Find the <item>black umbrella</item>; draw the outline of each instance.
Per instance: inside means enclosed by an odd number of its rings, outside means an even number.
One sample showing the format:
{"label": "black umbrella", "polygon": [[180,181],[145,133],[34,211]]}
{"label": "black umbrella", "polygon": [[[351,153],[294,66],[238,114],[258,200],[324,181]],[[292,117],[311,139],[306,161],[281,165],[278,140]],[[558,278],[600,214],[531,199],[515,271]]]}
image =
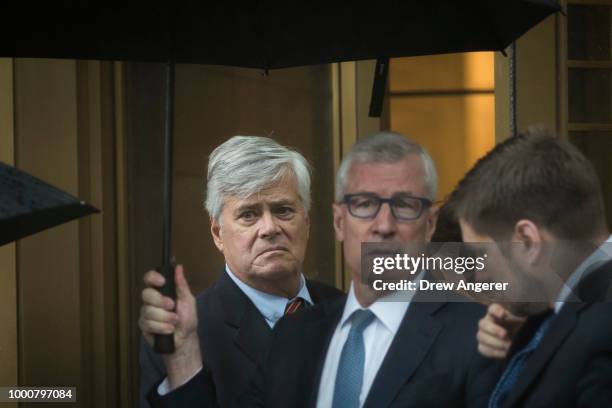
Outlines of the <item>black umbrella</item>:
{"label": "black umbrella", "polygon": [[96,59],[214,64],[269,69],[345,61],[472,51],[501,51],[543,18],[560,9],[554,0],[433,0],[423,1],[385,0],[358,2],[352,0],[330,1],[208,1],[178,0],[172,1],[130,2],[111,0],[97,2],[77,0],[34,2],[24,0],[5,6],[6,19],[0,27],[0,56]]}
{"label": "black umbrella", "polygon": [[0,162],[0,246],[46,229],[99,211],[95,208],[65,192],[58,189],[32,176],[9,165]]}
{"label": "black umbrella", "polygon": [[[546,17],[561,9],[555,0],[430,0],[426,1],[386,0],[363,2],[348,0],[330,2],[289,0],[283,1],[218,1],[170,0],[139,3],[110,0],[103,2],[84,2],[77,0],[66,0],[59,2],[13,2],[4,13],[10,17],[0,25],[0,56],[123,60],[168,62],[165,139],[163,243],[163,272],[168,283],[174,282],[170,257],[173,91],[174,63],[199,63],[270,69],[355,60],[378,59],[370,113],[376,114],[380,110],[389,58],[394,57],[473,51],[502,51],[517,38]],[[173,295],[173,287],[165,287],[162,292]],[[172,350],[169,336],[167,344],[159,349]]]}

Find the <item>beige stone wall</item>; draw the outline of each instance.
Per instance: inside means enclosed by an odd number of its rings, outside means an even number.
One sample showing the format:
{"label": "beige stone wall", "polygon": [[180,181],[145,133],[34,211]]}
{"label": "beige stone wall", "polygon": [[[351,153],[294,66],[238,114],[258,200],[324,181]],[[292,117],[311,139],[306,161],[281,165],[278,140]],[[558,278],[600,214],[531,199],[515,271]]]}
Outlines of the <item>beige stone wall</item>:
{"label": "beige stone wall", "polygon": [[476,160],[494,145],[495,117],[493,53],[465,53],[395,59],[391,61],[389,83],[389,129],[404,134],[424,146],[435,161],[439,175],[439,185],[438,200],[444,199],[452,190],[457,182]]}
{"label": "beige stone wall", "polygon": [[119,331],[118,295],[119,269],[116,256],[116,156],[113,65],[108,63],[34,59],[2,60],[0,71],[2,98],[0,102],[2,159],[10,162],[12,156],[17,167],[91,203],[104,212],[43,231],[1,248],[0,256],[3,272],[0,283],[3,316],[0,343],[2,385],[41,386],[77,386],[77,406],[88,407],[128,406],[129,396],[125,391],[120,395],[119,380],[124,362],[119,362],[118,348],[122,337],[128,334],[124,327]]}

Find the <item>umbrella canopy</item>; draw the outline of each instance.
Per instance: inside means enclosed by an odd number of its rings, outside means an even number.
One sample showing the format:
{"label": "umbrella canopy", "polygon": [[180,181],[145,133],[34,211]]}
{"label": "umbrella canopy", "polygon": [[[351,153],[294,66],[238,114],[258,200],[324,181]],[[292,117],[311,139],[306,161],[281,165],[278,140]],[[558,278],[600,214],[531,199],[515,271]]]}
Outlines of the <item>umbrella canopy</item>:
{"label": "umbrella canopy", "polygon": [[0,25],[0,56],[122,60],[213,64],[268,69],[355,60],[473,51],[501,51],[533,26],[560,8],[555,0],[437,0],[423,1],[383,0],[367,2],[348,0],[330,2],[282,1],[154,1],[145,3],[116,1],[84,2],[78,0],[67,0],[60,2],[14,2],[4,14],[13,16]]}
{"label": "umbrella canopy", "polygon": [[0,163],[0,246],[43,230],[99,211],[86,203],[34,177],[7,164]]}

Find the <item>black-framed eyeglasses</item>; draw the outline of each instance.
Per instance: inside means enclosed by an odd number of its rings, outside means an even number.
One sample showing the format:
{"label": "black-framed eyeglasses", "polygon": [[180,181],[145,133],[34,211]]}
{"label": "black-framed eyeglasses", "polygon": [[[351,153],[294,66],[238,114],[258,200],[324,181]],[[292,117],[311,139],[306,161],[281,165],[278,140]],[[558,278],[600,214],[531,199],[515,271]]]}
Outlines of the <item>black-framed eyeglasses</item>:
{"label": "black-framed eyeglasses", "polygon": [[388,198],[383,198],[371,193],[359,193],[355,194],[346,194],[343,199],[343,203],[347,206],[349,212],[352,216],[363,219],[372,219],[376,217],[381,208],[384,203],[388,203],[395,219],[404,221],[408,221],[417,219],[422,215],[423,211],[432,205],[432,201],[426,198],[413,196],[406,194],[398,194]]}

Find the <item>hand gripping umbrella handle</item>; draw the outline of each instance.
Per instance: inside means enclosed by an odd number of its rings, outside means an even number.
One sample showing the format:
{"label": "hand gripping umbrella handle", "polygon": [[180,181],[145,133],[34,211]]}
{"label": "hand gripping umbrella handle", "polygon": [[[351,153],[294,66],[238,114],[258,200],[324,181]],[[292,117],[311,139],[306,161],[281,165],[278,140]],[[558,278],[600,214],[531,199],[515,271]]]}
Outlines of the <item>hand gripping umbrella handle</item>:
{"label": "hand gripping umbrella handle", "polygon": [[[161,272],[165,279],[165,285],[159,289],[160,293],[165,296],[169,297],[176,301],[175,271],[176,264],[173,262],[165,265],[161,268]],[[174,338],[174,334],[163,334],[165,335],[156,334],[154,337],[154,348],[155,352],[163,354],[169,354],[175,352]]]}

